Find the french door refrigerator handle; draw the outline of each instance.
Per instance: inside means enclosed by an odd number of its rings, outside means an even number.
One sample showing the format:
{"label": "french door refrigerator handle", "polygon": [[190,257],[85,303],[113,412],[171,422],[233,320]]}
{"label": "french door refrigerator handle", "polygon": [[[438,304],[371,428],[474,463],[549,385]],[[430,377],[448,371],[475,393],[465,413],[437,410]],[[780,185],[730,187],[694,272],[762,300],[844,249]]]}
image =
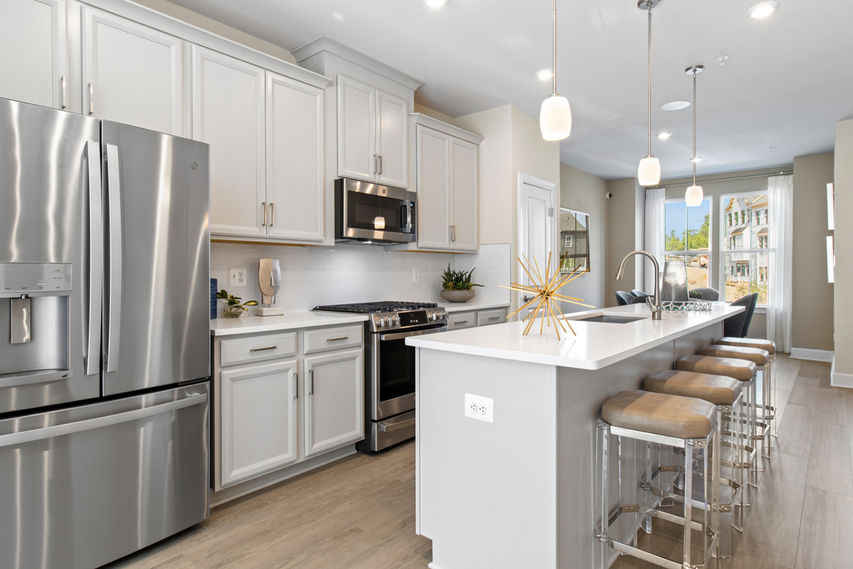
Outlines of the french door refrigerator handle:
{"label": "french door refrigerator handle", "polygon": [[122,238],[120,168],[118,147],[113,144],[106,144],[107,158],[106,162],[107,178],[108,220],[109,234],[107,320],[106,331],[107,335],[106,350],[106,372],[115,372],[118,368],[120,341],[122,297]]}
{"label": "french door refrigerator handle", "polygon": [[102,291],[103,269],[102,265],[103,255],[102,189],[100,144],[96,141],[87,141],[88,181],[88,220],[89,224],[88,255],[88,301],[85,336],[86,340],[85,351],[85,375],[92,375],[100,373],[100,344]]}
{"label": "french door refrigerator handle", "polygon": [[123,412],[40,428],[0,435],[0,448],[20,445],[35,441],[101,428],[113,426],[193,406],[207,402],[209,396],[205,393],[199,393],[185,398]]}

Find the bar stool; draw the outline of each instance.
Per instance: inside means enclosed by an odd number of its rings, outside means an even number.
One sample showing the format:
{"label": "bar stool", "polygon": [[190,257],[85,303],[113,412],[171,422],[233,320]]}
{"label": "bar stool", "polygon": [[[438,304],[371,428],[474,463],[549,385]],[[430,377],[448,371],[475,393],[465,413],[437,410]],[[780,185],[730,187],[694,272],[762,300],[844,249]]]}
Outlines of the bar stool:
{"label": "bar stool", "polygon": [[753,338],[724,337],[714,342],[716,344],[743,347],[748,347],[762,349],[768,352],[770,356],[770,360],[766,368],[766,377],[762,377],[763,385],[762,383],[763,392],[769,396],[764,401],[769,401],[769,405],[765,402],[765,413],[769,413],[771,428],[771,437],[776,438],[776,424],[777,392],[775,382],[773,378],[775,372],[776,350],[775,342],[770,340]]}
{"label": "bar stool", "polygon": [[[741,400],[742,382],[732,377],[675,370],[666,370],[648,376],[644,379],[643,388],[650,392],[689,397],[705,400],[715,405],[717,426],[712,443],[712,469],[716,467],[720,484],[717,496],[719,508],[711,513],[720,532],[717,542],[717,558],[731,558],[733,537],[732,530],[743,531],[743,507],[740,508],[741,517],[740,525],[736,525],[734,518],[735,505],[740,496],[742,501],[743,470],[736,467],[735,461],[743,461],[742,456],[737,456],[742,445],[737,436],[731,443],[735,454],[731,463],[731,478],[723,478],[719,470],[722,464],[721,444],[724,433],[728,433],[726,426],[736,425],[740,431],[744,427],[738,418]],[[726,526],[728,538],[723,545],[723,528],[719,527],[719,513],[733,514]],[[731,488],[731,495],[727,502],[722,502],[720,490],[725,484]],[[709,508],[709,504],[702,502],[693,506]]]}
{"label": "bar stool", "polygon": [[[757,451],[752,445],[753,435],[757,428],[756,408],[752,405],[755,398],[755,377],[758,367],[753,361],[733,358],[714,357],[697,354],[683,357],[676,361],[675,368],[677,370],[716,375],[727,376],[738,380],[746,384],[745,393],[741,407],[746,409],[746,418],[739,419],[747,424],[748,432],[743,441],[743,449],[746,453],[746,461],[736,467],[749,470],[750,476],[749,485],[757,489],[758,478]],[[743,506],[749,506],[745,502]]]}
{"label": "bar stool", "polygon": [[[618,477],[619,503],[612,514],[609,499],[609,464],[608,447],[610,437],[615,435],[619,449],[623,438],[665,445],[684,450],[684,489],[686,498],[693,495],[693,475],[701,474],[704,486],[703,500],[711,504],[711,512],[718,508],[717,497],[718,479],[711,478],[711,492],[708,491],[708,446],[712,443],[717,428],[714,404],[699,399],[640,391],[623,391],[605,402],[602,408],[602,419],[598,421],[598,456],[601,461],[600,485],[598,498],[600,502],[600,526],[595,536],[601,545],[601,569],[607,568],[606,547],[668,569],[704,567],[716,543],[718,530],[712,516],[709,523],[708,510],[703,510],[703,519],[701,523],[693,519],[693,501],[685,498],[683,518],[646,505],[621,503],[622,484],[637,483]],[[656,555],[613,538],[608,533],[610,526],[624,513],[636,513],[641,517],[651,516],[683,525],[683,546],[681,563]],[[691,542],[693,529],[703,533],[703,563],[693,564]],[[702,473],[694,472],[694,453],[702,450],[702,465]],[[618,463],[621,473],[621,454]]]}
{"label": "bar stool", "polygon": [[696,353],[700,355],[747,360],[756,363],[757,371],[761,373],[762,383],[762,395],[760,405],[758,401],[757,385],[753,389],[754,396],[751,403],[755,409],[756,427],[760,430],[760,434],[753,434],[753,439],[761,441],[761,456],[769,461],[771,457],[770,425],[771,417],[768,411],[768,395],[770,355],[768,351],[758,348],[726,345],[720,344],[713,344],[699,349]]}

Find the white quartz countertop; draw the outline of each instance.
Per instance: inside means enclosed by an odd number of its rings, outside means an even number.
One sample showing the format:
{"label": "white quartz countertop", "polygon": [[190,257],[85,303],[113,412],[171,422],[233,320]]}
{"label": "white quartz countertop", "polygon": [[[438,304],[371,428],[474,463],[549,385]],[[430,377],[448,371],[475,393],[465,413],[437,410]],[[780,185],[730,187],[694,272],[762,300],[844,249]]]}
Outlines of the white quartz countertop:
{"label": "white quartz countertop", "polygon": [[[577,335],[562,335],[562,340],[557,340],[552,328],[539,335],[539,323],[535,324],[528,337],[521,334],[525,323],[512,322],[484,327],[451,331],[407,338],[407,344],[415,347],[580,369],[595,370],[603,368],[700,329],[719,322],[742,311],[744,307],[733,307],[724,303],[715,303],[711,311],[680,312],[664,311],[661,321],[652,321],[649,307],[639,304],[568,314]],[[619,323],[584,322],[576,319],[599,314],[646,317],[635,322]]]}
{"label": "white quartz countertop", "polygon": [[507,308],[510,306],[510,302],[477,302],[475,298],[474,301],[470,301],[465,303],[439,303],[440,306],[444,307],[447,312],[450,313],[486,310],[490,309]]}
{"label": "white quartz countertop", "polygon": [[218,318],[210,321],[211,334],[215,336],[223,336],[307,328],[364,322],[368,319],[367,315],[342,313],[303,311],[288,311],[282,316],[268,316],[264,317],[246,315],[239,318]]}

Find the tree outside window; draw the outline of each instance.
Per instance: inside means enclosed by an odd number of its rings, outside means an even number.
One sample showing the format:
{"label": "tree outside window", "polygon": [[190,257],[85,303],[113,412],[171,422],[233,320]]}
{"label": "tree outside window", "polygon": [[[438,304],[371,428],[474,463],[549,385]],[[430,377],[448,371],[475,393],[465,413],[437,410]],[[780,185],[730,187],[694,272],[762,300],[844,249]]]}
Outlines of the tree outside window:
{"label": "tree outside window", "polygon": [[666,260],[675,261],[686,261],[689,288],[704,288],[709,286],[710,280],[711,258],[710,235],[711,213],[711,199],[706,199],[697,207],[687,207],[682,199],[667,201],[665,207],[665,242]]}

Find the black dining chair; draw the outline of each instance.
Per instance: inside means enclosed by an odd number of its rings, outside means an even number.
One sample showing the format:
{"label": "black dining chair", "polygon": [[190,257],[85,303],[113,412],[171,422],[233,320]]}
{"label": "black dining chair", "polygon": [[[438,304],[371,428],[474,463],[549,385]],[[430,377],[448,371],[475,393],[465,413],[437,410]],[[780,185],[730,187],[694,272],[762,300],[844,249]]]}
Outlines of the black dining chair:
{"label": "black dining chair", "polygon": [[634,299],[634,295],[626,291],[616,291],[617,305],[619,306],[631,304]]}
{"label": "black dining chair", "polygon": [[648,293],[638,289],[634,289],[630,292],[636,297],[642,297],[649,296]]}
{"label": "black dining chair", "polygon": [[708,301],[715,301],[719,300],[720,296],[720,292],[713,288],[697,288],[689,290],[689,298],[694,299],[698,299]]}
{"label": "black dining chair", "polygon": [[724,335],[727,337],[746,337],[757,302],[758,293],[751,293],[731,303],[732,306],[744,306],[747,310],[725,320],[724,325]]}

